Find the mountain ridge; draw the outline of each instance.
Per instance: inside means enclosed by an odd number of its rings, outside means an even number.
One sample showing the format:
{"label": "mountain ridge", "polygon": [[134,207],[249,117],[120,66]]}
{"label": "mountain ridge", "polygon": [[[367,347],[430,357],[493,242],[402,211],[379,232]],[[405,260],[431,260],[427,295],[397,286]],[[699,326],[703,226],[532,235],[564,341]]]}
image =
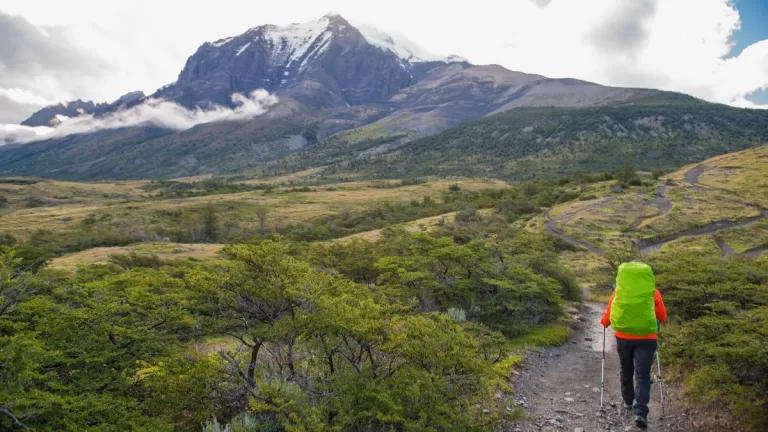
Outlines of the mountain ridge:
{"label": "mountain ridge", "polygon": [[[92,104],[82,112],[96,117],[153,99],[164,99],[194,110],[233,106],[232,94],[265,89],[278,97],[279,103],[262,116],[240,122],[206,123],[181,131],[142,126],[81,134],[20,145],[0,147],[0,174],[31,175],[82,180],[117,178],[157,178],[241,172],[268,165],[327,141],[336,150],[367,140],[384,140],[381,146],[367,149],[374,153],[385,153],[474,119],[524,107],[556,107],[575,108],[656,103],[703,104],[695,98],[657,90],[610,87],[571,78],[554,79],[535,74],[512,71],[498,65],[474,65],[459,58],[431,56],[381,32],[366,34],[339,15],[328,15],[314,21],[283,26],[261,25],[234,36],[203,44],[187,60],[176,81],[147,96],[132,93],[111,104]],[[60,106],[68,112],[59,114],[55,109],[33,115],[36,124],[68,117],[69,104]]]}

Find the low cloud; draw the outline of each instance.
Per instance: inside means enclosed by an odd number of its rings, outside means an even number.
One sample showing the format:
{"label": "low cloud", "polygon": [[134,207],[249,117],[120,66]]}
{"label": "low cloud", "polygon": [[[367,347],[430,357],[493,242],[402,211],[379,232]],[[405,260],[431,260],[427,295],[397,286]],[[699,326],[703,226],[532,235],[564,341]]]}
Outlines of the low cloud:
{"label": "low cloud", "polygon": [[30,127],[12,124],[0,124],[0,145],[15,143],[23,143],[58,138],[74,134],[88,133],[108,129],[114,129],[142,125],[151,125],[174,130],[185,130],[199,124],[226,121],[247,120],[265,113],[269,107],[277,103],[277,98],[264,90],[255,90],[247,96],[240,93],[233,94],[232,98],[235,108],[219,106],[204,110],[198,108],[191,110],[176,103],[162,99],[149,99],[136,106],[99,117],[84,115],[72,118],[60,117],[60,123],[54,127]]}

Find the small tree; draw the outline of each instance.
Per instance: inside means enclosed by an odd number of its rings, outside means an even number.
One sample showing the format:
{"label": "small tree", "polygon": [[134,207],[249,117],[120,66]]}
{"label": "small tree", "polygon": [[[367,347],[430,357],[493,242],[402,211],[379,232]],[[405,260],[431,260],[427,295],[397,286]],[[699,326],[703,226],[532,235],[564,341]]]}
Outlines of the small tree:
{"label": "small tree", "polygon": [[625,183],[629,183],[636,175],[634,167],[628,163],[623,166],[623,167],[617,174],[617,178],[620,182]]}
{"label": "small tree", "polygon": [[214,207],[212,204],[208,204],[205,208],[202,217],[202,241],[205,242],[213,243],[217,241],[219,237],[219,221]]}
{"label": "small tree", "polygon": [[266,207],[259,206],[255,211],[259,224],[259,230],[263,233],[267,231],[267,223],[269,211]]}

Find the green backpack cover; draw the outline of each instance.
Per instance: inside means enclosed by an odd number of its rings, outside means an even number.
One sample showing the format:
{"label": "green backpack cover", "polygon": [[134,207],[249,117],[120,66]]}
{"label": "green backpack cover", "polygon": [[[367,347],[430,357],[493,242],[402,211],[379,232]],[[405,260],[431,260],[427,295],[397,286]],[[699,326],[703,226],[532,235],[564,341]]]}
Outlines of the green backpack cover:
{"label": "green backpack cover", "polygon": [[615,296],[611,308],[610,318],[612,327],[616,330],[629,335],[638,336],[646,336],[656,333],[657,326],[654,297],[656,288],[654,275],[652,269],[647,264],[639,262],[630,262],[621,264],[617,272]]}

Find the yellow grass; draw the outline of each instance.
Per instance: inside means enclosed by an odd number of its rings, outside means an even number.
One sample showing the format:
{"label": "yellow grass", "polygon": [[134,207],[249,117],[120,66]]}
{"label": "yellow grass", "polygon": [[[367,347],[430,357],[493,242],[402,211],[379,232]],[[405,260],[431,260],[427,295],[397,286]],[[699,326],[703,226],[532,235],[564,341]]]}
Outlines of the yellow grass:
{"label": "yellow grass", "polygon": [[[595,205],[601,201],[571,202],[554,207],[550,212],[556,226],[573,236],[607,250],[626,247],[630,235],[635,238],[664,237],[689,229],[724,220],[738,220],[758,216],[768,203],[768,145],[758,148],[721,156],[686,167],[661,179],[653,189],[633,188],[609,203]],[[758,224],[752,227],[735,230],[725,230],[722,237],[738,252],[764,244],[764,225]],[[657,188],[666,190],[666,196],[672,206],[670,211],[664,214],[652,204],[655,197],[653,191]],[[692,185],[685,182],[685,176],[688,171],[701,165],[707,168],[699,177],[700,185]]]}
{"label": "yellow grass", "polygon": [[702,185],[729,190],[753,201],[764,204],[768,201],[768,145],[753,149],[724,155],[708,160],[706,164],[710,169],[700,175],[699,181]]}
{"label": "yellow grass", "polygon": [[[395,226],[403,227],[406,231],[411,232],[426,231],[443,223],[453,223],[457,212],[452,212],[446,214],[424,218],[398,225]],[[381,238],[382,229],[378,229],[355,234],[335,240],[339,242],[347,242],[356,239],[367,241],[375,241]]]}
{"label": "yellow grass", "polygon": [[676,253],[681,251],[694,252],[702,256],[721,256],[721,252],[713,236],[696,236],[692,237],[685,237],[669,242],[658,249],[650,253],[651,256],[658,257],[663,257],[666,255]]}
{"label": "yellow grass", "polygon": [[[108,215],[112,224],[121,224],[142,227],[172,227],[179,222],[163,216],[158,212],[180,211],[194,215],[207,205],[214,205],[222,223],[236,223],[242,228],[253,228],[259,225],[257,209],[268,210],[267,225],[272,228],[285,225],[306,222],[322,216],[336,214],[346,211],[362,211],[381,202],[407,202],[411,200],[421,201],[426,195],[437,199],[451,184],[458,183],[463,190],[476,190],[507,187],[506,183],[498,181],[464,180],[459,181],[441,180],[423,184],[391,188],[376,188],[370,187],[378,182],[353,182],[313,187],[313,192],[286,192],[289,188],[279,188],[273,193],[267,194],[263,191],[258,191],[161,200],[150,200],[145,195],[142,201],[128,202],[121,198],[103,198],[97,193],[89,195],[88,199],[81,202],[29,209],[15,207],[7,209],[0,219],[0,232],[8,232],[20,238],[26,238],[38,229],[46,229],[58,232],[73,232],[79,229],[84,219],[90,216]],[[81,190],[117,191],[121,183],[73,183],[64,186]],[[135,191],[144,183],[140,182],[126,182],[129,191]],[[51,182],[59,187],[66,182]]]}
{"label": "yellow grass", "polygon": [[[393,227],[400,227],[411,233],[423,231],[428,231],[437,226],[444,224],[453,223],[458,212],[451,212],[445,214],[423,218],[405,223],[401,224],[393,225]],[[367,241],[376,241],[380,239],[382,234],[382,228],[355,234],[334,240],[337,242],[347,242],[356,239]],[[483,209],[478,211],[479,216],[486,216],[492,213],[493,209]]]}
{"label": "yellow grass", "polygon": [[169,243],[151,242],[153,243],[143,243],[122,247],[99,247],[58,257],[51,262],[50,267],[57,268],[66,268],[74,266],[109,262],[109,256],[121,254],[136,253],[142,255],[156,255],[162,258],[172,259],[191,258],[202,260],[213,259],[225,246],[221,244],[191,244]]}

